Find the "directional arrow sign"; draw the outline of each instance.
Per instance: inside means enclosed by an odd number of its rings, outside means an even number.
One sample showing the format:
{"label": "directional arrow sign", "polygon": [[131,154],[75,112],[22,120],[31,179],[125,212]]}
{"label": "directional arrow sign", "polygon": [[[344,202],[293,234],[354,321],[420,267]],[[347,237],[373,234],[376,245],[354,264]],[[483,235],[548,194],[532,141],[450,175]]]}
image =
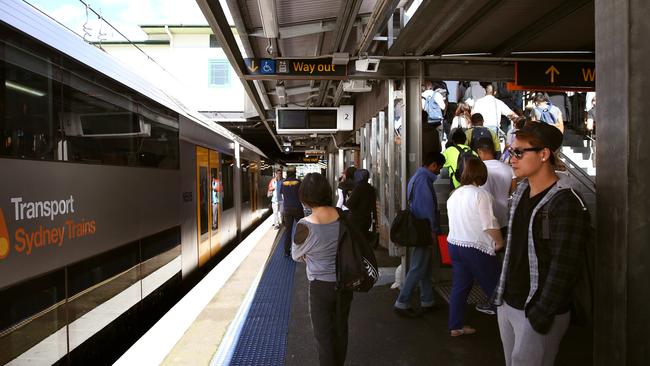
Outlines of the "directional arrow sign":
{"label": "directional arrow sign", "polygon": [[570,90],[574,89],[589,90],[595,90],[595,81],[596,77],[595,68],[595,63],[591,62],[517,62],[515,79],[516,85],[522,89],[535,89],[552,88],[558,90]]}
{"label": "directional arrow sign", "polygon": [[553,84],[555,83],[555,78],[556,74],[559,75],[560,73],[557,68],[553,65],[552,65],[546,70],[545,74],[550,74],[550,83]]}
{"label": "directional arrow sign", "polygon": [[249,73],[252,74],[259,74],[259,62],[255,59],[246,59],[244,60]]}

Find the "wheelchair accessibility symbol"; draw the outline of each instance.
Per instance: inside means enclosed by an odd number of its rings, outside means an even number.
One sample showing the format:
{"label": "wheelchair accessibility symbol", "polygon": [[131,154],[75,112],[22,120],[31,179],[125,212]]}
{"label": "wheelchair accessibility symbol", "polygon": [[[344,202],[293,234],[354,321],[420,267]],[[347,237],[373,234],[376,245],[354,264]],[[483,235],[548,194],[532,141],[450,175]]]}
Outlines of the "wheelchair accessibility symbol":
{"label": "wheelchair accessibility symbol", "polygon": [[261,62],[260,69],[260,73],[263,74],[275,74],[276,68],[275,60],[267,59],[262,59]]}

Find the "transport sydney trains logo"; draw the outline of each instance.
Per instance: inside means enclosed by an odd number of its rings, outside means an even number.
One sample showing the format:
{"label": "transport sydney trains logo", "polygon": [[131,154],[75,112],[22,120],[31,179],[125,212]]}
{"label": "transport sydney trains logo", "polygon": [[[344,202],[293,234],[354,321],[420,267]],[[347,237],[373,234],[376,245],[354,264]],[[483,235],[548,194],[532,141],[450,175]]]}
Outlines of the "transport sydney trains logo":
{"label": "transport sydney trains logo", "polygon": [[[13,212],[8,212],[8,217],[0,208],[0,259],[6,258],[12,251],[18,254],[30,255],[36,251],[47,248],[60,248],[69,241],[82,238],[96,233],[96,220],[76,220],[69,217],[76,214],[74,198],[71,194],[68,198],[42,201],[30,201],[21,197],[11,197],[10,201]],[[13,235],[10,236],[7,222],[11,217],[16,225]]]}

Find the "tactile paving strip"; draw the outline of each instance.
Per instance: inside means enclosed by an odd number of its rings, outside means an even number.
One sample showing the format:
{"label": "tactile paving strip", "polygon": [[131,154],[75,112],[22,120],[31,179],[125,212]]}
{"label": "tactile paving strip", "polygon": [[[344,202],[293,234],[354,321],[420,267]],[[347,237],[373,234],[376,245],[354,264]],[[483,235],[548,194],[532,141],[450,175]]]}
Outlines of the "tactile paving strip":
{"label": "tactile paving strip", "polygon": [[284,256],[284,251],[282,243],[278,243],[261,279],[235,350],[231,359],[231,365],[242,365],[269,366],[284,365],[287,342],[288,327],[292,295],[293,281],[296,264],[292,259]]}
{"label": "tactile paving strip", "polygon": [[[474,284],[468,296],[467,303],[472,304],[487,303],[487,298],[483,291],[477,283]],[[446,282],[435,285],[435,289],[441,297],[443,297],[448,304],[450,302],[450,298],[452,286],[452,282]]]}

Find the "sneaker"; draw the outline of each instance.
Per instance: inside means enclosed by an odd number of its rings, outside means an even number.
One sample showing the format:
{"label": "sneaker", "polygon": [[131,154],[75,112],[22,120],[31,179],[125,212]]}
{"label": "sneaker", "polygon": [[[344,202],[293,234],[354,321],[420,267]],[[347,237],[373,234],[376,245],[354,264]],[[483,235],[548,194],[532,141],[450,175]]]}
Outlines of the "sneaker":
{"label": "sneaker", "polygon": [[482,313],[490,315],[495,315],[496,313],[495,307],[493,305],[486,303],[480,303],[482,304],[477,304],[475,307],[476,310]]}
{"label": "sneaker", "polygon": [[415,318],[420,316],[420,314],[411,308],[405,309],[394,307],[393,310],[398,316],[406,318]]}

